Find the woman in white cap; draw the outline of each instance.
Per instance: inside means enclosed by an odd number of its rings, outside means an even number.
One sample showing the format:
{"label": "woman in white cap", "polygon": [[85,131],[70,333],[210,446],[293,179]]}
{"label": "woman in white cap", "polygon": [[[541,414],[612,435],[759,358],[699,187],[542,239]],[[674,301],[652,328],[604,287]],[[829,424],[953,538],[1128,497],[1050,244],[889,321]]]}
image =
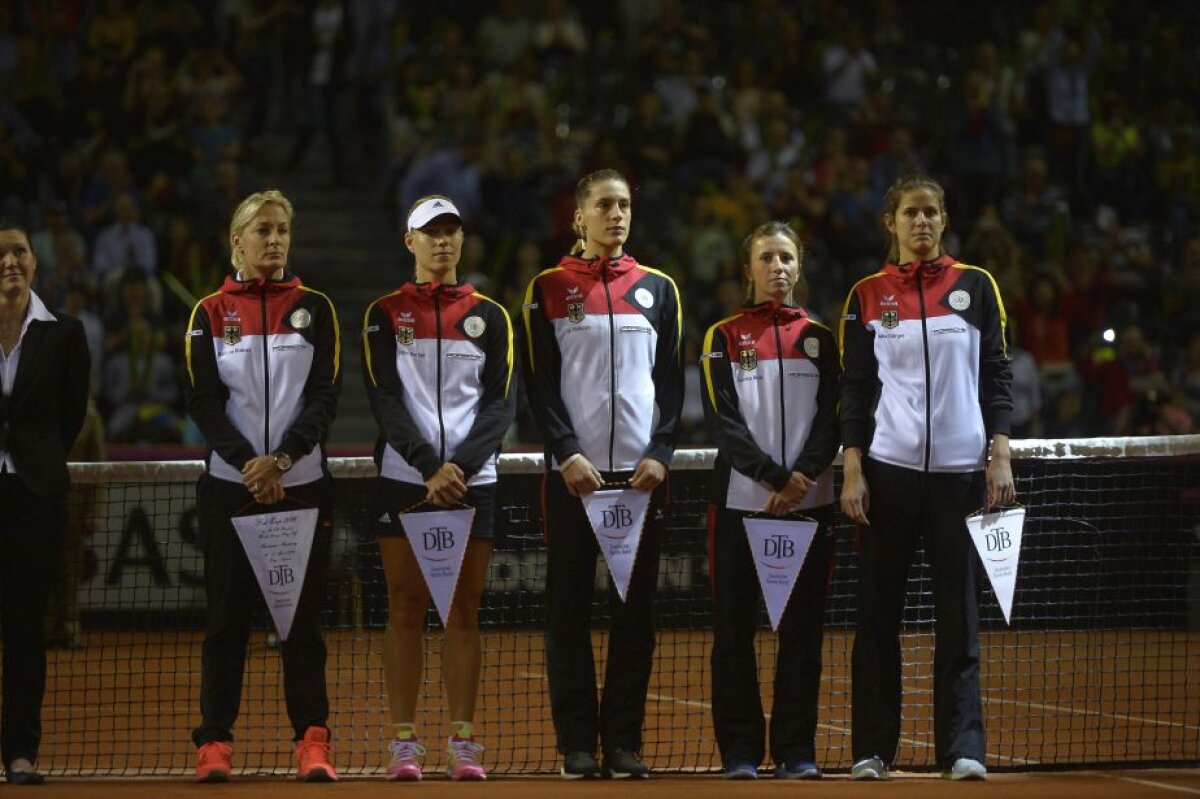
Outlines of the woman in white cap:
{"label": "woman in white cap", "polygon": [[431,593],[418,563],[417,547],[424,551],[426,541],[409,541],[399,517],[404,511],[430,511],[467,506],[476,509],[445,629],[442,668],[451,721],[447,771],[453,780],[486,780],[472,726],[482,657],[477,621],[478,610],[492,550],[498,450],[514,414],[512,325],[503,307],[458,280],[457,269],[464,238],[461,215],[449,197],[430,195],[413,203],[403,241],[415,259],[415,278],[371,304],[365,313],[362,344],[366,387],[381,432],[374,455],[380,470],[377,533],[388,589],[389,618],[384,645],[385,677],[394,732],[388,775],[392,780],[420,781],[425,752],[414,721],[423,665],[423,633]]}

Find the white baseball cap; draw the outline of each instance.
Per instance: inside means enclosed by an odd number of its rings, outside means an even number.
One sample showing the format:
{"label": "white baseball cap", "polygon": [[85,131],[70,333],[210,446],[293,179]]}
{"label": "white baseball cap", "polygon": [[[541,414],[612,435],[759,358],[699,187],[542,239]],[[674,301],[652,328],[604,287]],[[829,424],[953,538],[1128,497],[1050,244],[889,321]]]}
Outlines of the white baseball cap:
{"label": "white baseball cap", "polygon": [[461,215],[456,207],[450,200],[443,198],[430,198],[419,204],[409,215],[407,225],[409,231],[420,229],[438,217],[445,215],[451,215],[461,220]]}

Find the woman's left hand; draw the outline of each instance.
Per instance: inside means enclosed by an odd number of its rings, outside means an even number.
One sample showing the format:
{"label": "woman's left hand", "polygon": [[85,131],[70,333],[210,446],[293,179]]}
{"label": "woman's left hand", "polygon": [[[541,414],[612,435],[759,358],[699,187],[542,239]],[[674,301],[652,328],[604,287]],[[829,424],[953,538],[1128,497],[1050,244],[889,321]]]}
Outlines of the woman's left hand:
{"label": "woman's left hand", "polygon": [[248,461],[242,469],[243,484],[259,504],[268,505],[274,504],[282,500],[284,496],[284,490],[281,481],[283,472],[278,469],[274,456],[269,454],[258,456]]}
{"label": "woman's left hand", "polygon": [[986,511],[991,511],[993,507],[1011,505],[1015,500],[1015,485],[1009,455],[993,455],[986,470],[987,492],[987,504]]}
{"label": "woman's left hand", "polygon": [[667,476],[667,466],[652,458],[643,458],[638,464],[630,481],[630,487],[639,490],[648,492],[654,490]]}

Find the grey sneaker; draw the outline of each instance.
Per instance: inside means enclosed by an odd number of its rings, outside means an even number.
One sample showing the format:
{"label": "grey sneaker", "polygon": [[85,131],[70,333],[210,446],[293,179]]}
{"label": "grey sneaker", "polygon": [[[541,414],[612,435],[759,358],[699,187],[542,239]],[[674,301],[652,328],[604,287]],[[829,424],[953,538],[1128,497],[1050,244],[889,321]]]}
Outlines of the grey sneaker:
{"label": "grey sneaker", "polygon": [[862,781],[883,781],[889,779],[888,767],[881,758],[875,756],[862,759],[853,764],[851,771],[851,779]]}
{"label": "grey sneaker", "polygon": [[647,779],[650,775],[650,769],[642,763],[635,753],[627,749],[617,748],[605,754],[604,763],[604,769],[605,775],[613,779]]}
{"label": "grey sneaker", "polygon": [[950,770],[946,771],[943,776],[952,780],[983,781],[987,779],[987,769],[983,764],[973,758],[959,758],[954,763]]}
{"label": "grey sneaker", "polygon": [[565,754],[563,765],[560,772],[562,777],[566,779],[595,779],[601,777],[601,769],[593,754],[585,751],[571,751]]}

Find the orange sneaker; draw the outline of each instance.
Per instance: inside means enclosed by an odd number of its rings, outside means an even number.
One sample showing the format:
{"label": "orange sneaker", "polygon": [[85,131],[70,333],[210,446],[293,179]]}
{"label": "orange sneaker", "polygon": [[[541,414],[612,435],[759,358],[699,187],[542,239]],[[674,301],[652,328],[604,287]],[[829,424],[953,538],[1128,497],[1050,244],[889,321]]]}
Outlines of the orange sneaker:
{"label": "orange sneaker", "polygon": [[298,764],[297,779],[307,782],[327,782],[336,781],[337,777],[331,761],[331,745],[329,741],[330,735],[327,729],[321,727],[309,726],[305,732],[304,738],[296,743],[296,756]]}
{"label": "orange sneaker", "polygon": [[231,768],[232,746],[229,741],[214,741],[205,744],[197,749],[197,780],[201,782],[228,782],[231,777]]}

